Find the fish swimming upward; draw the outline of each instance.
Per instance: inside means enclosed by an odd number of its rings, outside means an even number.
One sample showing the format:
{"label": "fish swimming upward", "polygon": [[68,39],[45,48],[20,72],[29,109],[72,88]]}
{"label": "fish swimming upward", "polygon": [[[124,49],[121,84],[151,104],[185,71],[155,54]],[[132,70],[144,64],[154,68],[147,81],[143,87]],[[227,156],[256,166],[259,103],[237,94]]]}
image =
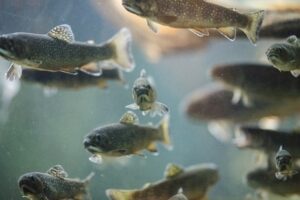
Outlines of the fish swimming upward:
{"label": "fish swimming upward", "polygon": [[58,71],[72,74],[76,74],[76,70],[80,69],[85,72],[97,76],[101,74],[101,70],[100,65],[89,65],[92,63],[103,62],[105,61],[126,71],[131,71],[134,67],[134,62],[131,54],[131,50],[130,46],[131,42],[131,32],[126,28],[121,29],[113,38],[100,45],[82,42],[76,42],[72,31],[69,25],[64,24],[55,27],[46,34],[22,33],[22,32],[0,35],[0,56],[12,62],[12,64],[6,74],[7,78],[11,80],[21,77],[22,70],[21,66],[42,70],[56,72]]}
{"label": "fish swimming upward", "polygon": [[176,28],[188,29],[200,37],[209,35],[208,29],[215,29],[227,38],[231,40],[234,40],[236,36],[236,29],[239,29],[245,33],[250,41],[255,44],[257,40],[259,31],[264,17],[264,11],[258,11],[253,13],[245,14],[240,13],[234,10],[210,3],[205,0],[148,0],[144,1],[138,0],[123,0],[123,5],[127,11],[147,19],[148,26],[155,32],[158,32],[153,22],[156,22],[160,24]]}
{"label": "fish swimming upward", "polygon": [[64,200],[68,199],[77,200],[91,200],[88,191],[87,186],[94,173],[91,173],[85,180],[73,179],[67,178],[67,174],[64,170],[61,165],[55,165],[49,169],[46,173],[38,172],[33,172],[27,173],[21,176],[18,181],[19,187],[24,197],[25,197],[31,200]]}

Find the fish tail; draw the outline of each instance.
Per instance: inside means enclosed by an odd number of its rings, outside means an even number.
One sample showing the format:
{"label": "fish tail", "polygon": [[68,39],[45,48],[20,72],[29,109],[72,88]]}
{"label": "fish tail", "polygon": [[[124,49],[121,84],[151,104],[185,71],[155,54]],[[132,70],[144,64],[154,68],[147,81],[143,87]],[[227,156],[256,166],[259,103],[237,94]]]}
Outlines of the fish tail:
{"label": "fish tail", "polygon": [[260,30],[264,16],[264,11],[262,10],[257,12],[248,14],[249,19],[249,23],[247,27],[241,29],[246,35],[250,41],[254,44],[256,43],[258,38],[258,34]]}
{"label": "fish tail", "polygon": [[134,69],[135,65],[132,54],[131,49],[131,44],[132,38],[131,33],[128,28],[123,28],[111,39],[110,43],[115,47],[115,54],[114,61],[119,67],[121,69],[125,71],[131,71]]}
{"label": "fish tail", "polygon": [[106,190],[106,196],[111,200],[134,200],[133,195],[135,191],[136,190],[119,190],[113,189],[110,189]]}
{"label": "fish tail", "polygon": [[93,177],[94,177],[95,173],[93,172],[92,172],[82,181],[86,184],[84,185],[88,185]]}
{"label": "fish tail", "polygon": [[172,148],[171,142],[169,134],[169,116],[170,115],[166,114],[161,121],[158,128],[159,128],[159,132],[161,141],[169,148]]}

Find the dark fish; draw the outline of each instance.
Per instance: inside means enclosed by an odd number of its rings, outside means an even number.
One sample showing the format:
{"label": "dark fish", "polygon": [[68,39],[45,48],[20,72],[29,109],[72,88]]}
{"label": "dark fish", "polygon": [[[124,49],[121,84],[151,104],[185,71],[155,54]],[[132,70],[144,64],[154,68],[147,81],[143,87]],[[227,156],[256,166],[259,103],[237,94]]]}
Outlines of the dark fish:
{"label": "dark fish", "polygon": [[254,189],[267,191],[268,192],[282,196],[287,197],[293,195],[300,195],[300,191],[299,187],[300,183],[300,174],[295,174],[292,178],[288,179],[285,181],[279,180],[274,176],[275,170],[271,170],[268,168],[264,169],[257,169],[253,171],[248,173],[246,179],[248,187],[249,186]]}
{"label": "dark fish", "polygon": [[253,99],[259,99],[270,102],[279,102],[284,103],[284,101],[297,101],[296,99],[300,98],[300,79],[295,79],[290,73],[286,72],[282,73],[275,69],[269,65],[249,63],[240,63],[236,64],[230,64],[222,65],[214,67],[211,74],[213,78],[220,81],[234,91],[233,103],[238,103],[241,99],[244,104],[249,106],[253,105]]}
{"label": "dark fish", "polygon": [[61,72],[54,72],[42,71],[31,69],[23,69],[21,80],[27,82],[38,83],[48,88],[57,88],[62,89],[60,88],[71,89],[78,89],[86,87],[91,87],[95,86],[101,88],[107,88],[107,82],[111,80],[111,81],[115,81],[124,82],[122,72],[117,68],[113,69],[103,69],[101,75],[95,76],[88,74],[79,70],[76,75],[73,75]]}
{"label": "dark fish", "polygon": [[147,19],[148,26],[154,31],[157,31],[153,23],[154,22],[171,27],[189,29],[194,33],[200,36],[205,36],[209,35],[208,29],[216,29],[223,35],[229,39],[234,41],[236,34],[236,28],[242,30],[247,36],[252,43],[256,43],[258,34],[264,15],[264,11],[260,11],[248,14],[242,14],[234,10],[210,3],[204,0],[163,0],[165,1],[157,0],[149,0],[145,1],[137,0],[123,0],[123,5],[127,11]]}
{"label": "dark fish", "polygon": [[86,200],[90,199],[88,191],[87,186],[94,173],[91,173],[85,180],[73,179],[67,178],[67,174],[64,170],[61,165],[56,165],[48,170],[46,173],[37,172],[33,172],[27,173],[21,176],[18,181],[19,187],[24,197],[26,197],[32,200],[64,200],[68,199],[79,200]]}
{"label": "dark fish", "polygon": [[288,151],[283,149],[281,145],[275,157],[276,165],[277,172],[275,173],[275,177],[280,180],[286,181],[288,178],[292,178],[298,172],[293,169],[293,160],[291,155]]}
{"label": "dark fish", "polygon": [[110,200],[166,200],[170,198],[177,193],[180,188],[185,192],[186,197],[190,200],[201,200],[206,198],[207,190],[218,181],[219,177],[217,167],[213,164],[205,164],[195,165],[184,169],[174,164],[169,164],[166,168],[165,177],[164,179],[154,183],[150,183],[145,185],[142,189],[131,190],[127,190],[111,189],[106,190],[106,194]]}
{"label": "dark fish", "polygon": [[78,69],[94,75],[100,75],[101,71],[100,65],[93,65],[96,66],[92,69],[90,63],[96,63],[100,61],[110,62],[122,69],[130,72],[134,67],[134,63],[132,57],[130,48],[131,36],[129,29],[124,28],[110,40],[103,44],[99,45],[88,43],[76,42],[70,26],[68,25],[61,25],[53,28],[47,34],[19,33],[6,34],[0,36],[0,56],[10,61],[13,63],[7,73],[7,77],[11,79],[21,76],[22,66],[24,66],[40,70],[53,71],[59,71],[72,74],[76,74]]}
{"label": "dark fish", "polygon": [[244,126],[240,128],[239,135],[235,140],[235,144],[240,148],[247,148],[260,150],[265,152],[269,154],[277,152],[278,147],[283,146],[288,149],[288,151],[292,154],[294,158],[300,158],[300,150],[299,146],[300,142],[300,134],[296,132],[277,131],[271,130],[262,129],[254,127]]}
{"label": "dark fish", "polygon": [[266,54],[269,61],[272,65],[280,71],[287,71],[291,72],[293,76],[298,77],[300,74],[300,43],[297,37],[293,35],[294,36],[290,36],[287,40],[287,43],[278,43],[274,44],[267,50]]}
{"label": "dark fish", "polygon": [[163,116],[161,115],[167,114],[169,110],[167,106],[164,104],[156,101],[157,95],[156,96],[156,91],[154,87],[154,85],[147,76],[145,70],[142,70],[138,79],[136,79],[133,85],[132,92],[134,103],[127,106],[125,107],[135,110],[140,109],[145,116],[147,113],[151,113],[149,114],[154,117],[157,114]]}
{"label": "dark fish", "polygon": [[165,115],[161,122],[157,126],[149,125],[146,126],[137,124],[138,119],[136,115],[129,111],[124,114],[120,120],[120,122],[103,126],[95,129],[85,137],[84,142],[84,147],[94,155],[89,159],[94,162],[101,162],[101,156],[108,157],[117,157],[136,154],[137,155],[142,155],[138,153],[145,149],[151,152],[157,152],[157,150],[155,142],[160,141],[167,145],[170,145],[169,130],[168,126],[169,122],[169,118],[168,115]]}

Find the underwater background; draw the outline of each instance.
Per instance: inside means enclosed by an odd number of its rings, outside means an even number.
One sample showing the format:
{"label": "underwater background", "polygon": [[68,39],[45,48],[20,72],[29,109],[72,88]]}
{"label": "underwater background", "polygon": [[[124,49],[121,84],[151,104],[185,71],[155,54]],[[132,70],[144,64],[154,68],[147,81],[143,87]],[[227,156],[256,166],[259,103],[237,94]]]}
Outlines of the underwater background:
{"label": "underwater background", "polygon": [[[211,162],[218,165],[220,180],[209,192],[209,199],[218,200],[233,200],[244,199],[246,194],[253,192],[245,183],[245,176],[255,165],[254,158],[256,154],[252,151],[241,151],[232,145],[219,142],[209,134],[206,123],[190,121],[183,112],[183,101],[185,96],[197,89],[209,86],[212,82],[209,74],[211,67],[217,64],[241,62],[255,62],[264,59],[263,54],[272,41],[259,41],[256,47],[252,45],[246,40],[237,40],[233,42],[223,39],[212,40],[205,48],[189,50],[166,56],[155,62],[149,61],[133,37],[133,53],[136,65],[135,71],[123,74],[128,86],[113,82],[109,82],[107,89],[89,88],[78,90],[60,90],[54,95],[46,96],[41,86],[30,83],[22,82],[20,91],[12,101],[7,111],[9,115],[0,125],[0,200],[15,200],[22,199],[17,183],[18,178],[24,173],[34,171],[44,172],[56,164],[61,164],[71,177],[85,178],[92,170],[96,173],[90,184],[91,196],[95,199],[106,199],[105,190],[109,188],[117,188],[128,189],[141,188],[146,182],[153,182],[163,178],[163,173],[167,164],[171,162],[186,166],[206,162]],[[98,126],[118,121],[122,115],[126,111],[125,106],[132,103],[131,86],[143,68],[155,81],[159,101],[163,102],[169,106],[170,112],[170,133],[174,149],[169,151],[159,144],[159,156],[145,152],[147,159],[135,155],[121,162],[113,162],[101,165],[91,163],[88,159],[90,155],[83,147],[83,137]],[[41,33],[46,33],[53,27],[60,24],[69,24],[74,32],[76,41],[94,40],[97,44],[108,39],[120,29],[100,14],[95,5],[102,7],[101,2],[110,0],[98,0],[97,4],[91,1],[71,0],[0,0],[0,33],[24,32]],[[138,113],[141,123],[151,122],[157,123],[161,120],[157,117],[152,119],[148,116],[143,116]],[[3,76],[10,63],[1,59],[0,76]],[[283,199],[278,196],[271,199]]]}

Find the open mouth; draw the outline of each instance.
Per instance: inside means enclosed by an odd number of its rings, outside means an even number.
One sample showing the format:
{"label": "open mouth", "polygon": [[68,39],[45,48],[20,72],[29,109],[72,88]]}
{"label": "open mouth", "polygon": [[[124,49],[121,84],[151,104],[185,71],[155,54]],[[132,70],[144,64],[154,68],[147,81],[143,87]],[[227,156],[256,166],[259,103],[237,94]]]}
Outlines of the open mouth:
{"label": "open mouth", "polygon": [[130,12],[138,15],[142,15],[142,11],[141,10],[138,6],[130,5],[128,3],[124,2],[122,4],[125,9]]}
{"label": "open mouth", "polygon": [[22,185],[21,188],[22,191],[24,195],[31,194],[36,194],[36,191],[32,188],[26,185]]}
{"label": "open mouth", "polygon": [[92,145],[84,147],[90,152],[93,154],[100,153],[102,152],[100,149],[94,146],[90,146]]}

